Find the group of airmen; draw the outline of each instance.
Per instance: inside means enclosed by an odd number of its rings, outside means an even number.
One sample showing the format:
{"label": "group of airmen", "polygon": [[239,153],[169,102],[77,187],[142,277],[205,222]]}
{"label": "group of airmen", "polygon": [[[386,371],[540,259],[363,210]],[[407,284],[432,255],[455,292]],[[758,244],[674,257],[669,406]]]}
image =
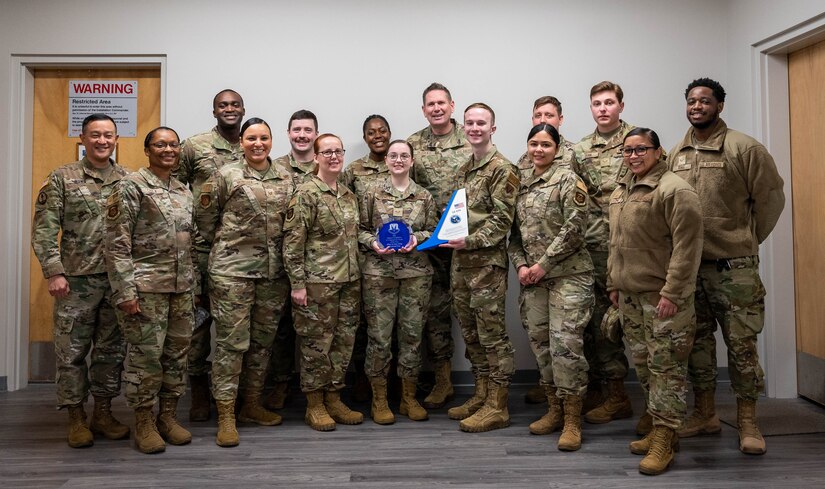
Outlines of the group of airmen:
{"label": "group of airmen", "polygon": [[[547,403],[547,413],[528,427],[532,434],[545,435],[561,429],[557,448],[568,452],[581,448],[581,420],[602,424],[634,415],[623,385],[628,372],[626,341],[647,402],[630,451],[645,455],[638,469],[645,474],[661,474],[672,464],[679,438],[721,431],[713,402],[717,375],[714,332],[721,325],[737,404],[740,451],[760,455],[767,449],[757,426],[755,404],[764,383],[755,344],[763,325],[765,292],[758,273],[758,246],[772,231],[784,206],[783,182],[767,149],[754,139],[728,128],[720,117],[726,94],[718,81],[700,77],[685,92],[690,127],[684,139],[666,154],[655,131],[623,122],[623,90],[608,80],[591,87],[589,104],[597,128],[575,145],[561,136],[562,105],[554,96],[536,99],[525,154],[513,165],[491,142],[496,129],[494,109],[481,102],[466,107],[462,125],[453,118],[455,105],[448,88],[436,82],[424,89],[422,110],[428,126],[405,139],[392,139],[389,121],[377,114],[366,118],[362,133],[370,153],[344,167],[344,144],[335,134],[319,134],[317,117],[307,109],[295,112],[286,124],[291,151],[278,159],[269,158],[273,136],[266,120],[245,117],[243,98],[233,90],[221,90],[213,100],[214,129],[182,141],[172,128],[158,127],[145,136],[144,146],[149,166],[131,174],[112,159],[118,132],[111,117],[98,113],[84,120],[80,138],[87,156],[51,172],[37,196],[32,243],[54,301],[58,406],[69,412],[68,444],[74,448],[93,445],[93,433],[112,439],[127,438],[131,430],[112,415],[111,404],[124,380],[127,404],[135,410],[135,441],[146,454],[191,441],[191,434],[177,421],[177,404],[190,382],[192,397],[189,421],[209,420],[211,396],[218,408],[218,446],[238,445],[237,420],[277,426],[297,363],[301,389],[307,397],[306,423],[320,432],[363,422],[363,415],[343,403],[340,395],[350,363],[368,380],[372,397],[370,415],[377,424],[394,423],[386,388],[394,366],[401,383],[400,413],[420,422],[453,399],[451,314],[457,316],[474,380],[474,395],[446,412],[466,432],[480,432],[509,426],[508,390],[514,371],[514,350],[504,323],[509,263],[517,270],[521,318],[537,363],[541,383],[527,393],[526,402]],[[432,234],[455,189],[466,189],[469,234],[422,253],[414,248]],[[410,241],[398,250],[383,246],[378,235],[383,224],[401,220],[410,228]],[[436,383],[421,403],[415,398],[423,357],[433,366]],[[693,383],[696,408],[687,416],[687,379]],[[87,424],[84,404],[90,390],[95,400],[91,422]]]}

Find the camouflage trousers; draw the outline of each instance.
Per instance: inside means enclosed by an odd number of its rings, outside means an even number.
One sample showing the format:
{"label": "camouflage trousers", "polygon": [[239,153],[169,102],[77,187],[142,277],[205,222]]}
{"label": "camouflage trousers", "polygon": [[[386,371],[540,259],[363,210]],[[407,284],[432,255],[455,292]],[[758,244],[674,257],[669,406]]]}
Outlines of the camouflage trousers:
{"label": "camouflage trousers", "polygon": [[[210,369],[208,358],[211,352],[211,342],[212,338],[211,331],[213,322],[211,316],[200,325],[196,325],[193,331],[191,341],[188,357],[188,371],[189,375],[205,375],[209,373]],[[199,306],[211,312],[211,306],[208,298],[209,294],[208,277],[207,273],[209,252],[203,252],[199,250],[197,253],[198,263],[198,270],[201,275],[202,299],[204,299]]]}
{"label": "camouflage trousers", "polygon": [[300,350],[300,382],[303,393],[319,390],[340,390],[344,385],[344,377],[350,362],[354,341],[354,336],[359,320],[361,290],[359,280],[340,283],[307,283],[307,306],[293,305],[293,317]]}
{"label": "camouflage trousers", "polygon": [[424,333],[427,356],[431,364],[438,365],[451,361],[454,351],[454,341],[452,335],[452,328],[451,305],[452,301],[450,272],[452,259],[452,250],[445,250],[437,249],[428,251],[429,257],[434,269],[430,299]]}
{"label": "camouflage trousers", "polygon": [[398,279],[380,276],[364,275],[362,281],[363,301],[365,314],[368,324],[368,343],[366,351],[365,371],[368,377],[388,377],[392,351],[393,330],[397,333],[398,361],[397,373],[400,378],[413,378],[417,380],[421,367],[421,346],[424,323],[429,302],[432,276],[427,276]]}
{"label": "camouflage trousers", "polygon": [[606,285],[607,273],[607,252],[589,251],[594,265],[594,293],[595,303],[592,314],[584,333],[584,351],[589,367],[589,380],[593,381],[617,379],[624,379],[628,372],[628,361],[625,352],[625,346],[622,341],[614,342],[602,334],[600,326],[603,316],[611,305]]}
{"label": "camouflage trousers", "polygon": [[[54,340],[57,369],[56,376],[58,407],[75,405],[85,401],[90,391],[94,396],[110,398],[120,395],[121,375],[125,353],[125,344],[118,326],[113,306],[110,301],[112,293],[107,273],[82,276],[66,276],[70,290],[69,296],[55,299],[54,314]],[[89,366],[86,359],[91,350]]]}
{"label": "camouflage trousers", "polygon": [[635,368],[646,397],[648,411],[652,416],[654,425],[678,429],[686,415],[687,375],[687,362],[693,341],[696,320],[693,295],[677,305],[678,309],[675,315],[666,319],[658,319],[656,310],[660,297],[657,292],[647,293],[631,293],[619,292],[619,305],[624,336],[630,347]]}
{"label": "camouflage trousers", "polygon": [[212,383],[213,397],[222,402],[236,399],[239,390],[262,391],[279,320],[289,293],[289,283],[286,276],[274,279],[233,277],[210,274],[210,294],[216,329],[216,346],[212,363]]}
{"label": "camouflage trousers", "polygon": [[728,363],[732,387],[738,398],[756,400],[764,387],[764,373],[759,362],[757,347],[757,337],[764,325],[764,298],[766,293],[758,272],[758,256],[729,259],[730,270],[725,266],[717,265],[715,261],[703,261],[699,268],[695,304],[697,321],[696,336],[689,361],[689,376],[697,390],[715,390],[717,374],[716,341],[714,334],[717,328],[717,321],[721,325],[724,340],[727,347]]}
{"label": "camouflage trousers", "polygon": [[158,398],[178,398],[183,395],[186,389],[187,356],[194,323],[194,299],[192,291],[181,293],[138,293],[138,302],[141,312],[130,316],[119,309],[117,313],[124,337],[128,344],[128,362],[123,375],[125,385],[127,405],[132,408],[153,406]]}
{"label": "camouflage trousers", "polygon": [[531,348],[536,358],[539,370],[541,384],[556,386],[557,396],[561,398],[567,395],[582,395],[586,391],[588,366],[583,349],[583,334],[593,307],[593,280],[590,272],[563,277],[553,277],[533,286],[522,287],[519,299],[522,323],[527,331]]}
{"label": "camouflage trousers", "polygon": [[287,299],[278,325],[272,349],[269,366],[269,375],[272,380],[277,383],[284,383],[289,381],[295,373],[296,349],[296,335],[292,315],[292,305],[291,300]]}
{"label": "camouflage trousers", "polygon": [[505,318],[505,301],[508,269],[492,266],[484,266],[476,268],[453,269],[452,277],[453,305],[460,322],[462,334],[466,345],[466,355],[471,363],[471,369],[474,376],[489,377],[490,381],[500,386],[508,387],[514,371],[514,349],[506,331]]}

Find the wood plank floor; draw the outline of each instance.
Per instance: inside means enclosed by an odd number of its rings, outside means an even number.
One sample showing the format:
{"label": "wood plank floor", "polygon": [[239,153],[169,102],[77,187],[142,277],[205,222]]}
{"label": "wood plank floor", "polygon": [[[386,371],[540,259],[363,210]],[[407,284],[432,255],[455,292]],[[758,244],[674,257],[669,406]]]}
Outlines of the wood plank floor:
{"label": "wood plank floor", "polygon": [[[523,403],[524,386],[512,388],[510,402],[512,427],[483,434],[463,434],[443,410],[431,412],[431,420],[417,423],[399,416],[396,425],[381,427],[368,420],[361,426],[342,426],[330,433],[317,433],[303,424],[303,400],[298,396],[283,412],[285,423],[274,428],[240,424],[241,445],[227,450],[214,445],[215,421],[192,424],[187,421],[188,395],[180,402],[180,416],[193,433],[193,443],[183,447],[168,446],[165,453],[147,456],[136,451],[132,441],[97,440],[89,449],[71,449],[65,442],[66,413],[54,410],[54,385],[34,385],[20,391],[0,393],[0,488],[220,488],[273,487],[296,488],[571,488],[608,487],[617,489],[642,487],[705,488],[778,488],[825,487],[825,434],[774,436],[767,438],[768,453],[760,458],[739,453],[736,431],[725,424],[720,435],[682,440],[675,464],[667,474],[651,478],[638,474],[637,467],[640,457],[630,454],[626,446],[634,439],[635,418],[601,425],[584,425],[584,447],[576,453],[562,453],[555,448],[558,435],[530,436],[526,426],[543,413],[544,408]],[[135,422],[122,397],[114,401],[116,415],[131,425]],[[643,407],[638,385],[631,388],[637,414]],[[718,396],[730,396],[727,385],[720,385]],[[358,405],[362,412],[368,412],[367,405]],[[459,401],[469,396],[465,390]]]}

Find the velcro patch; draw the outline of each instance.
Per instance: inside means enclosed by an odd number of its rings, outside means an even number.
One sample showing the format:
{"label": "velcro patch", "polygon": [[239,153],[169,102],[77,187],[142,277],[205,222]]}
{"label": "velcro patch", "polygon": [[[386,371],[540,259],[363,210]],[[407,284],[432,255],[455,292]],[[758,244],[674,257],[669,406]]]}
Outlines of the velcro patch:
{"label": "velcro patch", "polygon": [[120,214],[119,206],[115,204],[116,205],[109,205],[107,213],[107,217],[112,220],[116,219]]}
{"label": "velcro patch", "polygon": [[201,207],[205,209],[210,207],[212,202],[211,195],[207,193],[203,193],[202,195],[201,193],[199,200]]}

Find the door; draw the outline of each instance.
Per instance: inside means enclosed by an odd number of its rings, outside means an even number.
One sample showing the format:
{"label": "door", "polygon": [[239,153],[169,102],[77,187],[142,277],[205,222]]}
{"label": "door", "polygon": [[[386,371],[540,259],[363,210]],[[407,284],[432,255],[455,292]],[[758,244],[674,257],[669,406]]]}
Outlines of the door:
{"label": "door", "polygon": [[825,219],[821,216],[825,205],[825,155],[817,144],[825,135],[825,95],[822,91],[822,82],[825,78],[825,41],[789,54],[789,67],[790,118],[791,124],[791,168],[793,196],[794,261],[795,275],[798,391],[800,395],[825,405],[825,302],[822,298],[822,292],[825,288]]}
{"label": "door", "polygon": [[[143,138],[148,131],[160,124],[160,70],[156,68],[79,68],[68,69],[36,69],[33,74],[34,86],[32,169],[32,196],[36,199],[40,187],[52,170],[64,164],[78,160],[78,149],[79,137],[68,137],[69,80],[129,80],[138,82],[137,114],[138,118],[136,137],[120,137],[117,148],[117,162],[133,170],[146,165],[146,158],[143,152]],[[53,341],[53,298],[48,294],[46,281],[34,253],[30,252],[30,278],[29,343],[29,381],[53,381],[55,377],[55,363]]]}

